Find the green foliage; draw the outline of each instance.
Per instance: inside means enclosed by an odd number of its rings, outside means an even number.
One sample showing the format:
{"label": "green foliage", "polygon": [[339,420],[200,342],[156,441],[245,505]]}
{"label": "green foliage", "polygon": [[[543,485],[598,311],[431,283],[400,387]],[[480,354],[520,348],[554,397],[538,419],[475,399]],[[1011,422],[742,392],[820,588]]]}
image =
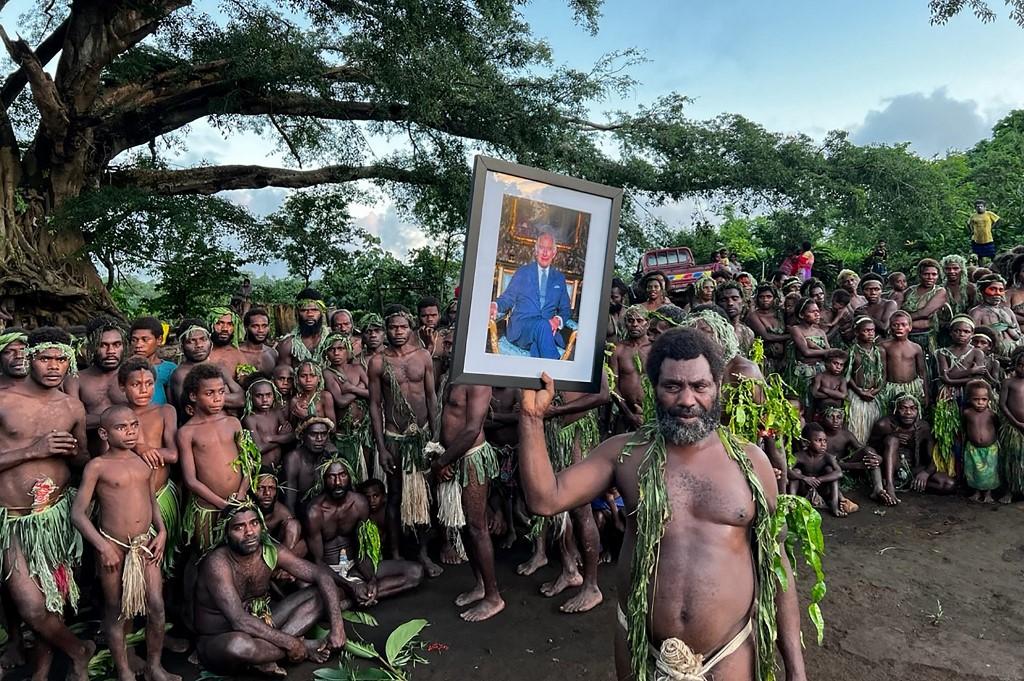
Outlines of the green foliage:
{"label": "green foliage", "polygon": [[[808,614],[815,627],[818,645],[822,643],[824,632],[824,621],[820,605],[826,593],[826,586],[822,563],[824,552],[824,541],[821,529],[821,517],[806,498],[781,493],[778,498],[776,511],[772,520],[773,536],[779,536],[785,530],[785,550],[795,579],[796,565],[796,550],[798,543],[805,563],[813,570],[815,581],[812,587],[808,607]],[[781,554],[777,553],[774,559],[774,570],[784,590],[788,583],[782,563]]]}
{"label": "green foliage", "polygon": [[424,295],[434,295],[443,303],[451,298],[455,283],[460,273],[461,262],[446,261],[431,248],[425,247],[413,250],[404,262],[378,246],[370,246],[360,252],[344,254],[340,265],[325,274],[321,284],[325,293],[329,293],[331,299],[352,310],[381,311],[387,304],[401,303],[413,311],[419,298]]}
{"label": "green foliage", "polygon": [[187,316],[202,316],[209,307],[223,303],[230,290],[240,277],[240,260],[233,254],[216,246],[196,240],[191,247],[172,260],[157,265],[158,282],[156,286],[157,295],[152,302],[152,307],[162,318],[177,319]]}
{"label": "green foliage", "polygon": [[265,275],[254,276],[250,275],[250,281],[253,290],[252,299],[254,303],[265,304],[294,304],[297,295],[305,286],[303,281],[295,277],[275,278]]}
{"label": "green foliage", "polygon": [[[345,656],[336,667],[326,667],[314,671],[313,677],[319,681],[408,681],[411,677],[411,670],[418,664],[426,664],[426,660],[418,654],[424,645],[416,639],[429,622],[423,619],[414,619],[400,625],[389,635],[385,644],[385,654],[381,654],[373,644],[362,639],[357,632],[353,632],[356,640],[349,636],[345,645]],[[354,611],[345,611],[342,616],[347,622],[376,626],[378,621],[369,614]],[[377,667],[366,668],[353,664],[353,658],[374,661]]]}
{"label": "green foliage", "polygon": [[152,301],[157,295],[157,291],[153,282],[128,275],[122,277],[111,291],[112,297],[125,317],[130,319],[153,314]]}

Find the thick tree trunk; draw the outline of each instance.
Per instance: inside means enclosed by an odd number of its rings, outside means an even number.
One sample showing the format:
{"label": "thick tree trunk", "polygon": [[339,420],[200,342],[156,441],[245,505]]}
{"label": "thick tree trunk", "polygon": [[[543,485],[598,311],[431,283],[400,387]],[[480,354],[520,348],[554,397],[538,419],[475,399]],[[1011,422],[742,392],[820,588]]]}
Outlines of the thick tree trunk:
{"label": "thick tree trunk", "polygon": [[15,318],[9,325],[32,327],[44,324],[70,325],[83,323],[99,312],[118,314],[117,309],[88,255],[83,252],[84,242],[81,233],[73,229],[54,232],[48,226],[48,206],[54,203],[17,184],[17,165],[0,150],[0,262],[0,305]]}

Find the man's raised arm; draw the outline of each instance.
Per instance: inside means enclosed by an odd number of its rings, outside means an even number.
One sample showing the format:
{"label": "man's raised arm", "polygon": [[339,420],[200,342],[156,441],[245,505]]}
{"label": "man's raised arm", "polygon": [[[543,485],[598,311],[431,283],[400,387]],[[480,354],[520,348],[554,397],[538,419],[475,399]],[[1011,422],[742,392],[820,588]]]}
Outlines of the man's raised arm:
{"label": "man's raised arm", "polygon": [[553,380],[545,372],[541,378],[545,390],[522,390],[519,429],[520,440],[519,449],[520,473],[527,504],[533,513],[548,516],[578,507],[591,501],[613,484],[616,460],[621,450],[622,438],[613,438],[601,444],[584,460],[555,475],[550,461],[544,434],[544,416],[555,395]]}

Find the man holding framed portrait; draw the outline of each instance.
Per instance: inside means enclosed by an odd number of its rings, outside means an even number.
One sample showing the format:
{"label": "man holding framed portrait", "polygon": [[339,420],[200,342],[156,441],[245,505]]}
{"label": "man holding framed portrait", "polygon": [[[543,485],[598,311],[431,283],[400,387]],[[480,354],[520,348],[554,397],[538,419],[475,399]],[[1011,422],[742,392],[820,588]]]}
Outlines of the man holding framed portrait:
{"label": "man holding framed portrait", "polygon": [[566,277],[552,265],[558,250],[555,237],[550,228],[541,226],[534,250],[535,260],[521,267],[517,270],[506,288],[490,306],[490,316],[492,320],[511,311],[506,333],[507,339],[518,347],[528,351],[531,357],[559,359],[565,347],[564,340],[559,332],[571,313]]}

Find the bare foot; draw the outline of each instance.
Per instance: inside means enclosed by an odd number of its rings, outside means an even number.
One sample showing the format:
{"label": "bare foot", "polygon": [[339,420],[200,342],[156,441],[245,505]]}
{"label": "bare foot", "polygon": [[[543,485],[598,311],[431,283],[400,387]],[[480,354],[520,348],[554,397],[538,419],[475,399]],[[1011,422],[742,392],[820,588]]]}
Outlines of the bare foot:
{"label": "bare foot", "polygon": [[1012,493],[1008,492],[999,499],[999,503],[1004,504],[1010,504],[1012,501]]}
{"label": "bare foot", "polygon": [[7,669],[23,666],[26,662],[23,650],[20,642],[17,644],[10,642],[0,657],[0,668]]}
{"label": "bare foot", "polygon": [[443,573],[443,568],[432,561],[427,555],[424,554],[420,556],[419,561],[428,577],[435,578]]}
{"label": "bare foot", "polygon": [[854,502],[846,497],[840,496],[840,508],[848,514],[849,514],[859,511],[859,505]]}
{"label": "bare foot", "polygon": [[445,542],[440,555],[441,562],[447,565],[457,565],[466,562],[466,558],[460,556],[453,545],[449,542]]}
{"label": "bare foot", "polygon": [[500,546],[503,549],[508,549],[512,547],[515,543],[517,539],[517,535],[514,531],[510,530],[505,536]]}
{"label": "bare foot", "polygon": [[82,641],[83,650],[82,654],[71,657],[72,667],[68,672],[68,677],[69,681],[88,681],[88,665],[93,656],[96,652],[96,644],[92,641]]}
{"label": "bare foot", "polygon": [[982,498],[981,497],[981,502],[987,504],[991,504],[995,502],[995,500],[992,495],[990,491],[986,491]]}
{"label": "bare foot", "polygon": [[260,674],[275,677],[287,677],[287,672],[275,662],[266,663],[252,666],[253,670]]}
{"label": "bare foot", "polygon": [[179,653],[184,653],[188,651],[190,647],[188,640],[171,636],[165,634],[163,645],[163,649],[170,652]]}
{"label": "bare foot", "polygon": [[815,490],[811,490],[808,495],[808,499],[813,507],[817,509],[824,508],[826,504],[824,500],[819,493]]}
{"label": "bare foot", "polygon": [[572,614],[585,612],[590,610],[598,605],[603,601],[602,591],[595,585],[592,587],[584,588],[577,594],[568,600],[559,608],[562,612]]}
{"label": "bare foot", "polygon": [[48,681],[50,669],[52,668],[53,656],[53,649],[48,646],[36,646],[33,650],[32,661],[34,669],[32,677],[32,681]]}
{"label": "bare foot", "polygon": [[972,502],[980,502],[982,498],[982,494],[981,491],[977,491],[972,495],[970,496],[968,500]]}
{"label": "bare foot", "polygon": [[499,613],[505,608],[505,602],[499,596],[495,602],[489,599],[480,600],[476,605],[460,614],[460,617],[467,622],[477,622],[485,620]]}
{"label": "bare foot", "polygon": [[830,509],[832,513],[835,517],[840,518],[847,517],[848,513],[844,510],[841,505],[837,505],[837,506]]}
{"label": "bare foot", "polygon": [[474,588],[458,595],[454,601],[456,606],[462,607],[478,601],[484,598],[485,590],[482,583],[477,583]]}
{"label": "bare foot", "polygon": [[568,588],[582,585],[583,581],[583,577],[578,571],[574,570],[568,573],[563,569],[557,579],[542,584],[540,590],[541,594],[547,597],[552,597],[559,594]]}
{"label": "bare foot", "polygon": [[160,665],[156,665],[152,666],[148,665],[144,671],[144,678],[148,681],[182,681],[182,677],[168,672]]}
{"label": "bare foot", "polygon": [[517,574],[525,576],[531,575],[539,569],[547,565],[548,563],[548,559],[546,553],[542,552],[535,552],[528,561],[519,565],[516,570]]}
{"label": "bare foot", "polygon": [[330,656],[330,652],[326,646],[317,640],[304,640],[307,650],[307,660],[322,664],[328,660]]}
{"label": "bare foot", "polygon": [[611,564],[613,561],[610,551],[606,550],[601,552],[599,560],[599,564]]}

